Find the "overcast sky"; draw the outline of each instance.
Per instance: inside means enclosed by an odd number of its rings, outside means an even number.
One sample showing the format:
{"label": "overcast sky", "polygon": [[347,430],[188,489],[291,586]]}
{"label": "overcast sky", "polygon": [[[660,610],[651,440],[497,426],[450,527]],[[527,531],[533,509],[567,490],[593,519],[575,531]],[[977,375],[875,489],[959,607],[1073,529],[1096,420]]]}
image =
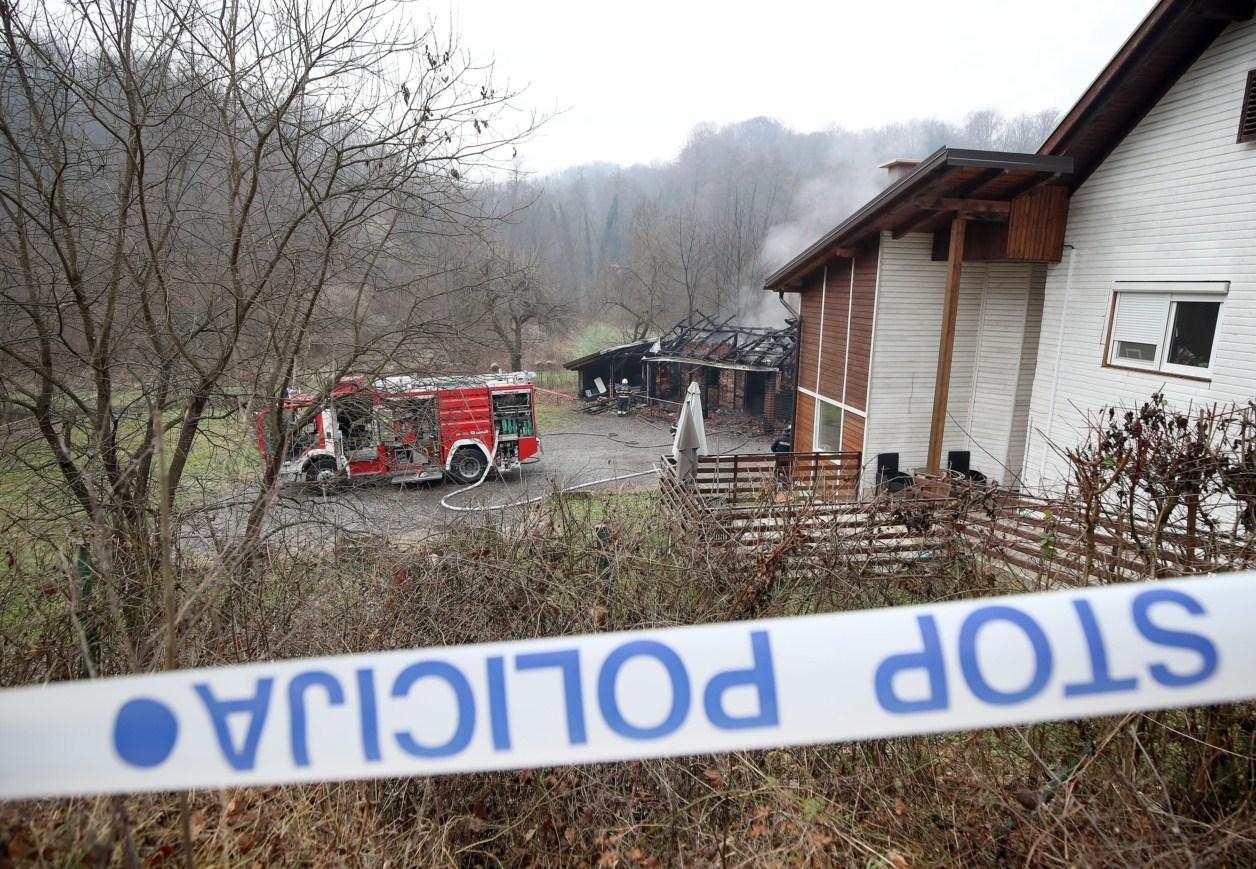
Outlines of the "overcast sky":
{"label": "overcast sky", "polygon": [[627,164],[669,159],[678,153],[691,129],[700,122],[728,123],[762,115],[771,116],[802,132],[837,126],[856,129],[927,115],[955,121],[974,109],[995,108],[1007,114],[1071,105],[1151,7],[1153,0],[899,0],[892,2],[833,0],[827,2],[664,0],[444,0],[466,47],[477,60],[496,60],[498,79],[527,90],[518,105],[557,115],[520,154],[526,169],[544,172],[596,160]]}

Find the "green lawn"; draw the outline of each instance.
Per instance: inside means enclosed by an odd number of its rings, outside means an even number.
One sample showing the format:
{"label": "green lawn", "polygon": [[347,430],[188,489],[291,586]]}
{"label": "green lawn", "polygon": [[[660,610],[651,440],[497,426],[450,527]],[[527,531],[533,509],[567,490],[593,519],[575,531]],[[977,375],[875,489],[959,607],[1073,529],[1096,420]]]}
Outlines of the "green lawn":
{"label": "green lawn", "polygon": [[577,372],[565,369],[555,369],[551,370],[544,370],[535,372],[535,385],[539,387],[568,395],[575,395],[577,382]]}
{"label": "green lawn", "polygon": [[[4,556],[0,564],[0,629],[10,636],[36,629],[40,616],[53,600],[40,591],[42,586],[59,587],[64,557],[73,557],[68,535],[82,515],[44,441],[34,431],[12,438],[0,451],[0,528],[5,533],[0,548]],[[193,447],[176,501],[176,507],[191,507],[243,485],[258,468],[259,461],[253,429],[237,415],[206,420]],[[167,443],[173,448],[175,435],[168,432]]]}
{"label": "green lawn", "polygon": [[[66,482],[44,441],[34,429],[12,438],[0,452],[0,514],[4,525],[33,536],[54,532],[74,517],[77,507],[69,492]],[[223,418],[205,419],[188,460],[176,506],[192,506],[202,499],[227,492],[247,481],[260,464],[251,419],[246,422],[238,414]],[[173,449],[176,434],[168,431],[165,443]]]}
{"label": "green lawn", "polygon": [[587,419],[576,407],[574,402],[566,402],[560,403],[548,399],[537,404],[535,413],[538,431],[543,438],[547,432],[567,430],[580,427],[581,419]]}

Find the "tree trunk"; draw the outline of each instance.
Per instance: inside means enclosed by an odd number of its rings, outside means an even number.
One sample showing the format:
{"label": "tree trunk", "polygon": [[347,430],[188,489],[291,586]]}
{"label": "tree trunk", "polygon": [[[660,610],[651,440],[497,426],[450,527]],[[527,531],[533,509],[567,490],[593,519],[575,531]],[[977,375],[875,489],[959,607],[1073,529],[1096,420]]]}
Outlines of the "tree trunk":
{"label": "tree trunk", "polygon": [[515,320],[513,339],[510,349],[512,371],[519,371],[523,370],[522,356],[523,342],[522,332],[523,324],[521,321]]}

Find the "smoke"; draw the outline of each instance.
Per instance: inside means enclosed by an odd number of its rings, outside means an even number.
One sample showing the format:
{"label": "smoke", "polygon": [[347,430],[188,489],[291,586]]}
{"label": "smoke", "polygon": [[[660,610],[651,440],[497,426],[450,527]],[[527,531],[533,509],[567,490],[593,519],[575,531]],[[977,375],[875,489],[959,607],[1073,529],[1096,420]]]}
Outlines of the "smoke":
{"label": "smoke", "polygon": [[[772,328],[784,328],[787,324],[787,320],[795,316],[782,303],[777,293],[764,290],[760,288],[743,288],[742,298],[752,299],[739,319],[739,325],[749,327]],[[786,293],[785,300],[796,313],[800,301],[798,294]]]}
{"label": "smoke", "polygon": [[771,273],[799,254],[888,185],[888,173],[877,166],[894,158],[922,159],[944,145],[1011,151],[1033,151],[1054,126],[1057,113],[1053,110],[1022,114],[1007,119],[991,109],[970,113],[959,125],[933,119],[918,119],[870,130],[854,131],[835,129],[826,133],[829,143],[818,169],[809,168],[795,192],[785,217],[767,229],[761,255],[762,268]]}
{"label": "smoke", "polygon": [[822,170],[802,184],[797,190],[785,220],[769,228],[765,238],[762,255],[764,267],[774,270],[800,253],[874,196],[888,184],[888,173],[878,165],[894,158],[919,159],[937,149],[954,129],[948,125],[928,120],[916,120],[879,129],[854,132],[834,131]]}
{"label": "smoke", "polygon": [[775,270],[830,230],[878,191],[874,172],[856,172],[847,162],[832,167],[827,173],[803,183],[794,199],[790,218],[769,228],[764,241],[762,257],[765,268]]}
{"label": "smoke", "polygon": [[[638,314],[615,303],[623,301],[638,309],[645,305],[656,322],[672,322],[688,308],[686,296],[693,294],[696,308],[719,318],[739,310],[747,322],[779,326],[788,315],[762,288],[762,280],[819,239],[888,184],[888,174],[877,166],[892,158],[924,158],[942,145],[1017,151],[1033,150],[1054,125],[1054,111],[1006,117],[992,111],[978,111],[958,123],[923,118],[870,130],[795,131],[772,119],[758,118],[720,127],[699,125],[675,161],[621,168],[598,163],[570,169],[539,182],[516,182],[491,188],[484,194],[513,216],[498,230],[505,245],[542,258],[552,300],[563,303],[574,316],[604,311],[607,323],[630,326]],[[564,324],[546,324],[557,334]]]}

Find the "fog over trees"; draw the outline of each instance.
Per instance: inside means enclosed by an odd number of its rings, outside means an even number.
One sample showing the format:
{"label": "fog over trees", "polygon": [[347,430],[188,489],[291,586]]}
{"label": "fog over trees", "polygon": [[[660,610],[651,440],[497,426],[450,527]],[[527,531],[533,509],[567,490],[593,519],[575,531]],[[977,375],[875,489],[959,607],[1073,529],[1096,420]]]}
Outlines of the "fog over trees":
{"label": "fog over trees", "polygon": [[[774,298],[760,291],[764,277],[885,186],[888,174],[877,166],[894,157],[922,158],[942,145],[1033,152],[1054,126],[1058,112],[1048,110],[1008,117],[983,109],[954,124],[926,117],[859,132],[839,128],[800,134],[765,116],[725,126],[698,125],[674,161],[627,167],[594,163],[543,177],[514,176],[491,185],[484,193],[493,210],[513,215],[491,241],[547,275],[547,304],[562,304],[570,316],[543,327],[542,331],[605,324],[626,338],[656,333],[695,310],[718,316],[738,315],[750,322],[778,322],[784,312]],[[538,345],[555,336],[536,335]]]}

